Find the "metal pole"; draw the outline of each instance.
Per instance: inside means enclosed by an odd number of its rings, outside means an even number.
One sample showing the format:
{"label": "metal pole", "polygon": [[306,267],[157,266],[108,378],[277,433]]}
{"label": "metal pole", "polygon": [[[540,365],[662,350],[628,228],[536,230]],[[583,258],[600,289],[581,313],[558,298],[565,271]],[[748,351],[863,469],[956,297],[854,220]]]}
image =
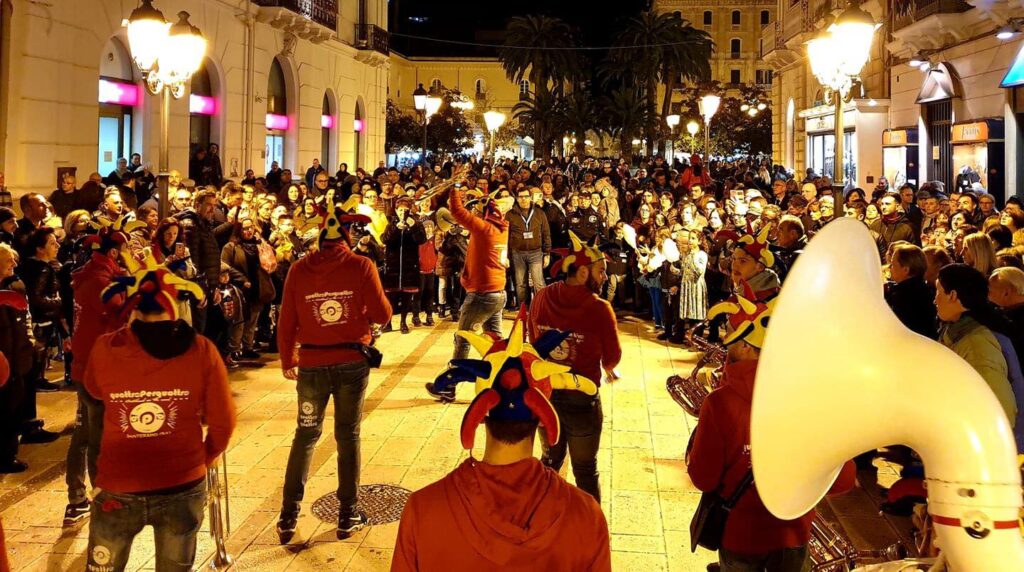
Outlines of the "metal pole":
{"label": "metal pole", "polygon": [[491,155],[492,159],[492,166],[496,161],[496,151],[494,139],[495,135],[495,130],[491,130],[490,133]]}
{"label": "metal pole", "polygon": [[844,210],[843,197],[842,190],[844,186],[844,170],[843,166],[844,158],[844,138],[843,97],[840,92],[834,92],[835,103],[834,138],[835,136],[834,153],[834,172],[833,177],[834,199],[834,218],[841,217]]}
{"label": "metal pole", "polygon": [[704,136],[705,142],[704,156],[705,164],[710,160],[710,118],[707,118],[705,124]]}
{"label": "metal pole", "polygon": [[426,152],[427,142],[427,127],[428,117],[426,112],[424,109],[423,131],[422,154],[422,163],[425,168],[427,165],[427,156]]}
{"label": "metal pole", "polygon": [[168,216],[169,210],[169,142],[170,104],[171,96],[169,87],[161,88],[160,138],[158,158],[159,162],[158,185],[159,201],[158,210],[161,221]]}

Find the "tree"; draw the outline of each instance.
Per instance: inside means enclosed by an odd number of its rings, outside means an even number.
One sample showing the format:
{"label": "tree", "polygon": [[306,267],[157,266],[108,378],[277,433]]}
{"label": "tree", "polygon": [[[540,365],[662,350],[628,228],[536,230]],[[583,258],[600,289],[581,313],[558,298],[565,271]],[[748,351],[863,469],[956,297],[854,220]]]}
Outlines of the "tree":
{"label": "tree", "polygon": [[427,131],[428,135],[428,152],[447,154],[460,153],[473,146],[474,129],[462,110],[457,109],[451,105],[455,98],[453,92],[446,89],[441,95],[444,102],[439,111],[430,118]]}
{"label": "tree", "polygon": [[[726,156],[740,154],[771,154],[771,140],[772,118],[770,106],[752,116],[741,108],[744,104],[756,107],[758,102],[768,102],[769,98],[762,88],[752,85],[743,85],[737,94],[730,95],[723,97],[719,109],[711,121],[711,155]],[[687,87],[682,89],[683,93],[680,112],[683,126],[688,120],[693,119],[703,123],[699,113],[699,99],[709,90],[705,88]],[[697,137],[696,144],[697,149],[705,153],[703,137]],[[688,136],[677,138],[689,144]],[[716,92],[718,87],[712,83],[710,91]]]}
{"label": "tree", "polygon": [[646,113],[644,108],[642,95],[637,88],[627,87],[620,87],[604,98],[601,105],[601,111],[608,121],[607,128],[608,132],[619,140],[621,155],[628,163],[632,163],[632,141],[645,123]]}
{"label": "tree", "polygon": [[576,136],[575,155],[582,160],[586,153],[585,144],[587,130],[598,129],[595,120],[597,114],[593,100],[589,92],[583,89],[576,89],[562,101],[560,106],[561,124],[565,131],[571,132]]}
{"label": "tree", "polygon": [[390,154],[405,150],[419,149],[422,142],[421,136],[423,127],[417,118],[402,111],[392,100],[388,98],[386,112],[386,130],[385,144],[386,152]]}
{"label": "tree", "polygon": [[536,155],[542,158],[546,161],[550,160],[552,146],[555,134],[560,132],[558,126],[562,116],[559,98],[551,92],[532,94],[515,105],[512,110],[513,116],[524,128],[533,132]]}

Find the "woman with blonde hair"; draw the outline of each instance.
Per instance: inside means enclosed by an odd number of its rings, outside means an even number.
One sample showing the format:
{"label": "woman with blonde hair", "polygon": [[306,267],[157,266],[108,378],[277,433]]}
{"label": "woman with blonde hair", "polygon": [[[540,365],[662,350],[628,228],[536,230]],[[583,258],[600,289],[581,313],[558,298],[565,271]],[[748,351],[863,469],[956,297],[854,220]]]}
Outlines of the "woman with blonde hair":
{"label": "woman with blonde hair", "polygon": [[987,278],[996,267],[996,253],[992,242],[986,234],[979,232],[975,232],[964,238],[963,249],[963,259],[964,263],[978,270]]}

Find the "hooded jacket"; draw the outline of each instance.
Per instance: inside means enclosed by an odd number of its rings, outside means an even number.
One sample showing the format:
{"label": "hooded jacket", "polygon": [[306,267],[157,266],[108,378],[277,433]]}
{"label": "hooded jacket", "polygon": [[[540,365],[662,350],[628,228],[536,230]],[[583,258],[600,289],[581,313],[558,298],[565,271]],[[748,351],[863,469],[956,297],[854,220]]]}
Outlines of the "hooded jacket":
{"label": "hooded jacket", "polygon": [[[104,403],[104,420],[96,486],[117,493],[146,493],[176,487],[204,478],[208,467],[226,449],[236,423],[236,410],[228,383],[226,368],[213,342],[199,335],[184,321],[136,322],[96,340],[84,377],[84,385],[89,394]],[[209,428],[203,437],[203,424]]]}
{"label": "hooded jacket", "polygon": [[456,221],[471,233],[467,251],[465,266],[462,273],[461,284],[468,293],[489,293],[500,292],[505,289],[506,280],[508,233],[508,222],[502,218],[489,217],[485,218],[477,217],[463,206],[463,192],[452,192],[449,201],[451,212]]}
{"label": "hooded jacket", "polygon": [[[750,451],[750,418],[757,360],[745,360],[726,364],[722,385],[708,396],[701,409],[687,468],[691,480],[698,489],[727,496],[733,493],[751,466]],[[755,482],[741,497],[727,519],[721,548],[743,555],[758,556],[782,549],[804,546],[809,542],[813,510],[796,520],[784,521],[773,516],[764,505],[757,492]],[[838,494],[851,489],[855,482],[855,465],[849,460],[842,468],[829,494]]]}
{"label": "hooded jacket", "polygon": [[622,355],[614,312],[610,304],[592,292],[584,285],[571,285],[561,280],[543,288],[537,293],[531,305],[529,326],[531,340],[537,340],[548,328],[572,332],[551,354],[551,360],[570,366],[573,372],[588,378],[600,385],[602,368],[611,369],[618,365]]}
{"label": "hooded jacket", "polygon": [[82,382],[84,376],[92,348],[98,338],[121,327],[124,323],[124,317],[120,315],[120,308],[123,303],[123,296],[119,295],[115,296],[105,303],[101,299],[102,290],[112,283],[114,278],[125,274],[117,262],[108,256],[94,252],[88,262],[81,268],[72,274],[72,288],[74,292],[74,324],[72,329],[71,346],[75,358],[72,362],[72,381]]}
{"label": "hooded jacket", "polygon": [[422,571],[473,572],[484,570],[520,571],[555,570],[560,571],[603,572],[611,570],[609,540],[606,521],[600,507],[592,497],[566,482],[556,473],[533,458],[502,466],[494,466],[469,458],[445,478],[412,494],[403,512],[391,568],[392,572]]}

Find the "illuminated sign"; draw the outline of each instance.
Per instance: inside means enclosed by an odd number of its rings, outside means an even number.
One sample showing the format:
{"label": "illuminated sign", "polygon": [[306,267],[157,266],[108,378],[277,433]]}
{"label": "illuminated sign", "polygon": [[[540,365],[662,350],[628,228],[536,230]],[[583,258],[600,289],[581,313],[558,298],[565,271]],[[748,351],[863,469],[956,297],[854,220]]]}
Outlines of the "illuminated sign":
{"label": "illuminated sign", "polygon": [[138,104],[139,96],[138,86],[132,83],[124,83],[103,79],[99,79],[99,92],[98,101],[101,103],[106,103],[129,106],[134,106]]}
{"label": "illuminated sign", "polygon": [[265,123],[267,129],[276,130],[287,130],[289,127],[289,120],[288,116],[284,115],[270,114],[266,114]]}
{"label": "illuminated sign", "polygon": [[353,125],[353,130],[356,132],[362,132],[365,128],[365,124],[363,120],[359,119],[355,119]]}
{"label": "illuminated sign", "polygon": [[321,115],[321,127],[326,129],[330,129],[334,127],[335,123],[334,117],[330,115]]}
{"label": "illuminated sign", "polygon": [[189,99],[190,114],[213,116],[211,115],[216,115],[217,103],[217,98],[192,94]]}

